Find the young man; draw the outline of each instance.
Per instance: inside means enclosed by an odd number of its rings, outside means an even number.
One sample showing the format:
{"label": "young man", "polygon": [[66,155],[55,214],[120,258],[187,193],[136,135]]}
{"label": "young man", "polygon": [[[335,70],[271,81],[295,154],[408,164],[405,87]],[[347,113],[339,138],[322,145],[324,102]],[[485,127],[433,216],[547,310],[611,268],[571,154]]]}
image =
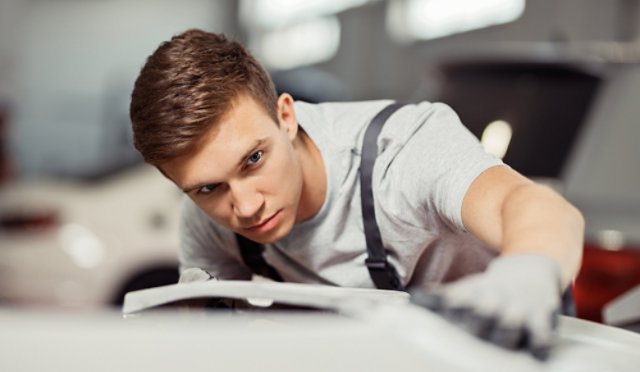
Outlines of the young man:
{"label": "young man", "polygon": [[[374,288],[374,284],[365,264],[367,248],[360,197],[361,150],[368,124],[390,101],[312,104],[294,101],[288,93],[278,96],[268,75],[240,44],[215,34],[192,29],[165,42],[149,57],[138,78],[132,94],[131,110],[136,149],[187,195],[182,217],[181,270],[199,267],[219,279],[250,279],[252,272],[243,260],[235,233],[265,245],[263,258],[286,281]],[[445,104],[425,102],[400,106],[387,120],[377,138],[378,149],[371,182],[375,216],[389,264],[394,267],[402,287],[421,288],[441,283],[420,301],[447,314],[454,314],[474,333],[510,348],[547,349],[561,292],[568,287],[580,265],[584,224],[580,213],[553,190],[535,184],[488,154]]]}

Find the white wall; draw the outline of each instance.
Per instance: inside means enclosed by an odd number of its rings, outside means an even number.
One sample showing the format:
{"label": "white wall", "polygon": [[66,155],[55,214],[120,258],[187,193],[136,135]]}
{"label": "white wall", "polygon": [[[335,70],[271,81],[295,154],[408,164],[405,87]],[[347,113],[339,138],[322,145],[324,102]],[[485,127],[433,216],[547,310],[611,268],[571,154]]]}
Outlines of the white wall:
{"label": "white wall", "polygon": [[14,72],[17,65],[17,53],[19,49],[19,45],[17,31],[20,26],[20,22],[23,18],[24,1],[18,0],[4,0],[0,2],[0,104],[7,104],[9,99],[15,96],[18,83]]}
{"label": "white wall", "polygon": [[74,174],[91,172],[96,168],[136,155],[127,144],[128,128],[128,100],[135,78],[145,59],[162,41],[187,28],[196,27],[219,32],[228,32],[235,24],[228,16],[232,1],[191,0],[178,1],[164,0],[109,0],[87,1],[57,0],[53,1],[10,1],[0,8],[3,20],[8,19],[10,25],[3,25],[1,30],[3,35],[0,80],[6,87],[2,92],[13,109],[13,144],[19,169],[24,175],[49,172]]}
{"label": "white wall", "polygon": [[565,176],[565,195],[584,213],[587,224],[587,235],[591,238],[597,237],[600,232],[610,230],[621,231],[627,240],[640,243],[640,106],[637,101],[640,96],[640,65],[634,65],[622,65],[614,67],[608,72],[609,79],[600,93],[598,102],[593,108],[577,146],[568,164]]}
{"label": "white wall", "polygon": [[349,88],[352,99],[390,98],[403,99],[416,99],[416,93],[422,93],[420,84],[427,76],[429,63],[452,52],[462,52],[470,49],[481,50],[483,46],[490,46],[494,50],[502,44],[508,42],[585,41],[631,41],[640,39],[638,24],[640,20],[639,0],[527,0],[524,14],[514,22],[432,40],[403,45],[395,44],[385,30],[385,19],[386,1],[376,2],[365,8],[350,9],[340,15],[342,26],[342,40],[338,55],[332,60],[320,65],[321,69],[333,74]]}

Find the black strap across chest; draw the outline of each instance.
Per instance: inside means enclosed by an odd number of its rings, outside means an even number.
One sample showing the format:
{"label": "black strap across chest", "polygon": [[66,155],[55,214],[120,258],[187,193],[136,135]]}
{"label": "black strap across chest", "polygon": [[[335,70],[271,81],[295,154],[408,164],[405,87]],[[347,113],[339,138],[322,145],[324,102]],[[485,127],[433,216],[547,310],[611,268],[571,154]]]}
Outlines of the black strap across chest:
{"label": "black strap across chest", "polygon": [[280,282],[283,281],[278,272],[266,262],[263,256],[264,246],[239,234],[236,233],[236,239],[239,246],[244,263],[255,273],[260,275]]}
{"label": "black strap across chest", "polygon": [[[366,130],[362,147],[360,173],[361,205],[368,257],[365,262],[373,282],[378,289],[404,290],[403,285],[394,267],[387,259],[387,253],[383,245],[379,229],[376,221],[372,185],[373,166],[377,157],[377,142],[378,136],[383,126],[389,117],[404,104],[400,103],[393,103],[386,107],[375,116],[369,124]],[[255,273],[266,276],[278,281],[283,281],[277,271],[266,262],[263,256],[264,246],[236,233],[236,238],[245,264]]]}
{"label": "black strap across chest", "polygon": [[374,283],[378,289],[386,289],[403,290],[403,285],[394,267],[387,259],[387,253],[383,245],[379,229],[376,221],[372,185],[373,168],[378,152],[377,142],[378,136],[384,124],[391,115],[405,104],[395,103],[388,106],[377,114],[370,123],[365,133],[362,150],[360,169],[361,206],[367,247],[368,257],[365,262]]}

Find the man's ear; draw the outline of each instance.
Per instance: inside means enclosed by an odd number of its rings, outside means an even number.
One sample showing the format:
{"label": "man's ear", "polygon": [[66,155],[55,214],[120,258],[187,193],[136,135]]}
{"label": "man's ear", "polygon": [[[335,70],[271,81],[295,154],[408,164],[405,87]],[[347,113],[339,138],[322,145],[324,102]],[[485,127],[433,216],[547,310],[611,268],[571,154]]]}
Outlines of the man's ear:
{"label": "man's ear", "polygon": [[292,141],[296,138],[298,130],[298,124],[295,112],[293,103],[294,103],[293,97],[286,93],[282,93],[279,97],[277,101],[277,113],[279,124],[283,130],[285,130],[287,134],[291,141]]}

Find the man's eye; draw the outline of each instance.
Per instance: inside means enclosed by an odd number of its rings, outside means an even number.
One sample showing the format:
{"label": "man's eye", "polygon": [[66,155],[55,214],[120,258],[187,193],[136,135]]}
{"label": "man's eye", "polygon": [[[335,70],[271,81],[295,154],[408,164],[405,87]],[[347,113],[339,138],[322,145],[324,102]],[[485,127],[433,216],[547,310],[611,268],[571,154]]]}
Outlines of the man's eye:
{"label": "man's eye", "polygon": [[247,161],[247,164],[250,165],[254,164],[260,161],[262,157],[263,152],[261,151],[257,151],[257,152],[250,156]]}
{"label": "man's eye", "polygon": [[217,186],[217,184],[209,184],[211,185],[206,185],[201,187],[198,191],[199,194],[206,194],[212,192]]}

